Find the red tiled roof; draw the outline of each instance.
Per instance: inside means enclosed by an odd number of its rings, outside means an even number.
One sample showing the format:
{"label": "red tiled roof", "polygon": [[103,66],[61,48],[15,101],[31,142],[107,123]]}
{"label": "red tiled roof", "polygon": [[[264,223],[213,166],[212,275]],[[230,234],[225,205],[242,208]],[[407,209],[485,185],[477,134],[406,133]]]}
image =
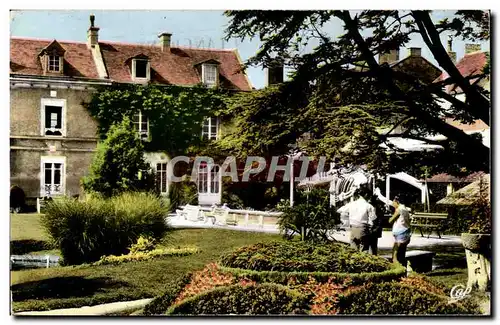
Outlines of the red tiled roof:
{"label": "red tiled roof", "polygon": [[[250,84],[244,73],[239,72],[241,65],[237,50],[199,49],[176,47],[172,47],[169,52],[163,52],[159,46],[108,42],[99,42],[105,66],[110,80],[117,82],[132,82],[131,70],[127,60],[141,54],[147,56],[151,63],[151,82],[155,83],[191,86],[201,82],[201,77],[195,65],[210,60],[215,60],[219,62],[219,79],[221,86],[228,89],[243,90],[247,91],[252,89]],[[43,48],[50,44],[52,40],[29,39],[23,38],[11,38],[11,54],[10,65],[11,73],[30,75],[44,75],[38,55]],[[60,41],[61,46],[67,51],[64,56],[65,62],[64,75],[71,77],[99,78],[91,52],[84,43]]]}
{"label": "red tiled roof", "polygon": [[452,118],[446,118],[445,122],[465,132],[472,131],[479,131],[487,129],[489,129],[489,126],[485,124],[482,120],[476,120],[471,124],[464,124],[459,121],[457,121]]}
{"label": "red tiled roof", "polygon": [[106,67],[111,80],[121,82],[132,82],[130,67],[125,62],[129,59],[139,54],[144,54],[150,59],[152,72],[151,81],[155,83],[182,85],[188,86],[197,84],[201,82],[201,77],[195,66],[198,63],[210,60],[215,60],[220,62],[219,69],[221,85],[225,88],[244,90],[251,90],[251,87],[244,74],[239,71],[241,65],[236,50],[199,49],[176,47],[171,47],[169,52],[162,51],[161,48],[155,45],[146,45],[130,44],[110,42],[99,42]]}
{"label": "red tiled roof", "polygon": [[[456,65],[457,68],[462,75],[462,76],[466,77],[477,74],[481,74],[483,68],[487,62],[486,52],[473,52],[475,53],[466,54]],[[455,85],[447,85],[446,88],[446,92],[450,92],[454,90],[458,92],[462,91]],[[436,80],[435,82],[441,81],[446,79],[450,76],[444,71]],[[478,81],[478,78],[470,80],[470,84]]]}
{"label": "red tiled roof", "polygon": [[[38,56],[41,50],[53,42],[53,40],[47,40],[23,38],[11,38],[10,47],[10,72],[15,74],[32,75],[36,75],[43,76],[44,74],[40,60]],[[71,42],[58,42],[66,52],[64,56],[65,63],[63,71],[65,76],[87,78],[98,78],[98,74],[91,52],[87,47],[85,43]]]}

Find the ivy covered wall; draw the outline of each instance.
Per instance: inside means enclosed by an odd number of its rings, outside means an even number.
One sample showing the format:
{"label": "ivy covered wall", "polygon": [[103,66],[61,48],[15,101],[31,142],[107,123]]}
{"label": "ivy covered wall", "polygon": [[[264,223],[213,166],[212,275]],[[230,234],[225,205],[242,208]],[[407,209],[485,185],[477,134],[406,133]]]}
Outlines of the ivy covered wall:
{"label": "ivy covered wall", "polygon": [[110,87],[100,87],[89,102],[84,104],[98,123],[98,134],[101,139],[105,138],[106,133],[112,124],[121,121],[125,115],[131,119],[139,110],[149,118],[149,138],[144,141],[145,150],[150,152],[159,151],[164,152],[170,156],[181,155],[193,150],[193,147],[205,146],[206,142],[201,137],[203,122],[206,117],[219,115],[226,110],[226,99],[231,95],[227,91],[219,89],[211,89],[201,86],[190,87],[128,84],[117,84]]}

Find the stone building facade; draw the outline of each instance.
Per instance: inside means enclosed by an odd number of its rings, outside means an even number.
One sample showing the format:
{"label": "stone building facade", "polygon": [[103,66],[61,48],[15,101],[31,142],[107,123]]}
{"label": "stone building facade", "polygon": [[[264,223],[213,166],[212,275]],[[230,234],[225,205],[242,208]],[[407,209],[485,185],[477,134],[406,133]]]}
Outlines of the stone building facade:
{"label": "stone building facade", "polygon": [[[90,115],[84,105],[99,85],[112,87],[115,83],[164,84],[188,86],[204,83],[208,86],[217,86],[238,91],[250,91],[252,87],[247,77],[240,69],[242,63],[237,50],[197,49],[170,46],[171,33],[160,33],[157,46],[99,41],[99,28],[94,25],[95,17],[91,16],[86,43],[22,38],[11,38],[10,47],[10,166],[11,184],[21,187],[28,198],[63,195],[72,196],[81,194],[80,179],[87,174],[97,143],[97,122]],[[154,168],[163,168],[168,161],[168,157],[162,153],[148,153],[146,157]],[[218,135],[218,121],[209,118],[206,122],[207,138]],[[147,117],[138,112],[141,123],[136,124],[139,132],[148,133]],[[210,197],[215,197],[220,202],[220,188],[218,193],[208,193]],[[166,194],[167,186],[162,190]],[[163,175],[161,170],[156,175]]]}

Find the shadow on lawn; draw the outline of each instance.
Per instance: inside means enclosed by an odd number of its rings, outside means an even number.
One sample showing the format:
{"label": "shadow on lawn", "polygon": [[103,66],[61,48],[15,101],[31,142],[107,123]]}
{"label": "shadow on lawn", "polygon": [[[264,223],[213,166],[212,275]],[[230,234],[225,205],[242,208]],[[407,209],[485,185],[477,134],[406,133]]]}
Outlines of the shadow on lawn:
{"label": "shadow on lawn", "polygon": [[127,287],[128,283],[125,282],[112,280],[108,277],[103,277],[87,279],[87,278],[76,276],[70,276],[66,277],[59,277],[17,284],[11,286],[12,296],[13,301],[21,301],[31,299],[69,298],[80,297],[86,297],[91,296],[98,292],[102,292],[110,289]]}
{"label": "shadow on lawn", "polygon": [[14,255],[23,255],[32,252],[47,250],[49,250],[53,248],[48,242],[39,240],[14,240],[10,242],[10,253]]}

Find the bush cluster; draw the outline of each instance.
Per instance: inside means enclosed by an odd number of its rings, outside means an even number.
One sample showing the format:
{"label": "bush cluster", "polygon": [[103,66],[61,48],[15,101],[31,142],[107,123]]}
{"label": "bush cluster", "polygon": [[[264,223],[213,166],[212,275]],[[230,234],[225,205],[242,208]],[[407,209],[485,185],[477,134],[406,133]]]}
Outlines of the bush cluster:
{"label": "bush cluster", "polygon": [[301,240],[314,241],[329,241],[328,231],[336,228],[340,223],[340,216],[334,207],[330,206],[329,199],[329,191],[319,188],[313,189],[310,193],[298,192],[296,200],[293,207],[290,207],[289,201],[286,200],[277,205],[277,210],[283,213],[278,219],[278,225],[281,232],[285,238],[290,239],[296,235],[300,236]]}
{"label": "bush cluster", "polygon": [[165,219],[169,209],[157,196],[147,193],[124,193],[119,196],[107,199],[96,197],[83,201],[67,198],[53,201],[46,206],[46,213],[42,216],[41,221],[51,240],[61,251],[65,264],[72,265],[94,262],[107,255],[120,255],[128,253],[130,246],[142,235],[158,239],[162,238],[168,229]]}
{"label": "bush cluster", "polygon": [[25,193],[19,186],[15,185],[13,185],[10,189],[10,211],[13,212],[20,212],[25,208],[26,202],[26,197]]}
{"label": "bush cluster", "polygon": [[198,205],[198,194],[196,184],[192,182],[186,180],[181,182],[174,182],[170,185],[169,190],[168,196],[170,203],[170,211],[174,212],[179,206],[188,205],[186,204],[194,205]]}
{"label": "bush cluster", "polygon": [[380,314],[403,315],[460,314],[478,314],[479,310],[473,306],[469,306],[459,303],[450,303],[449,297],[437,294],[418,287],[400,283],[392,282],[384,283],[370,283],[358,288],[354,288],[339,296],[338,306],[339,310],[339,314],[353,314],[362,315],[369,314],[373,315]]}
{"label": "bush cluster", "polygon": [[308,298],[296,291],[280,285],[274,284],[261,284],[259,285],[249,285],[245,286],[237,285],[228,286],[217,288],[187,299],[178,304],[173,306],[167,310],[166,314],[171,315],[177,314],[198,315],[222,315],[226,314],[249,315],[271,315],[294,314],[306,314],[309,309]]}
{"label": "bush cluster", "polygon": [[261,271],[302,272],[340,272],[344,273],[381,272],[390,269],[391,265],[388,261],[383,258],[355,251],[348,246],[341,243],[321,244],[316,244],[300,242],[273,242],[269,243],[261,243],[240,248],[226,255],[221,258],[221,265],[228,267]]}

